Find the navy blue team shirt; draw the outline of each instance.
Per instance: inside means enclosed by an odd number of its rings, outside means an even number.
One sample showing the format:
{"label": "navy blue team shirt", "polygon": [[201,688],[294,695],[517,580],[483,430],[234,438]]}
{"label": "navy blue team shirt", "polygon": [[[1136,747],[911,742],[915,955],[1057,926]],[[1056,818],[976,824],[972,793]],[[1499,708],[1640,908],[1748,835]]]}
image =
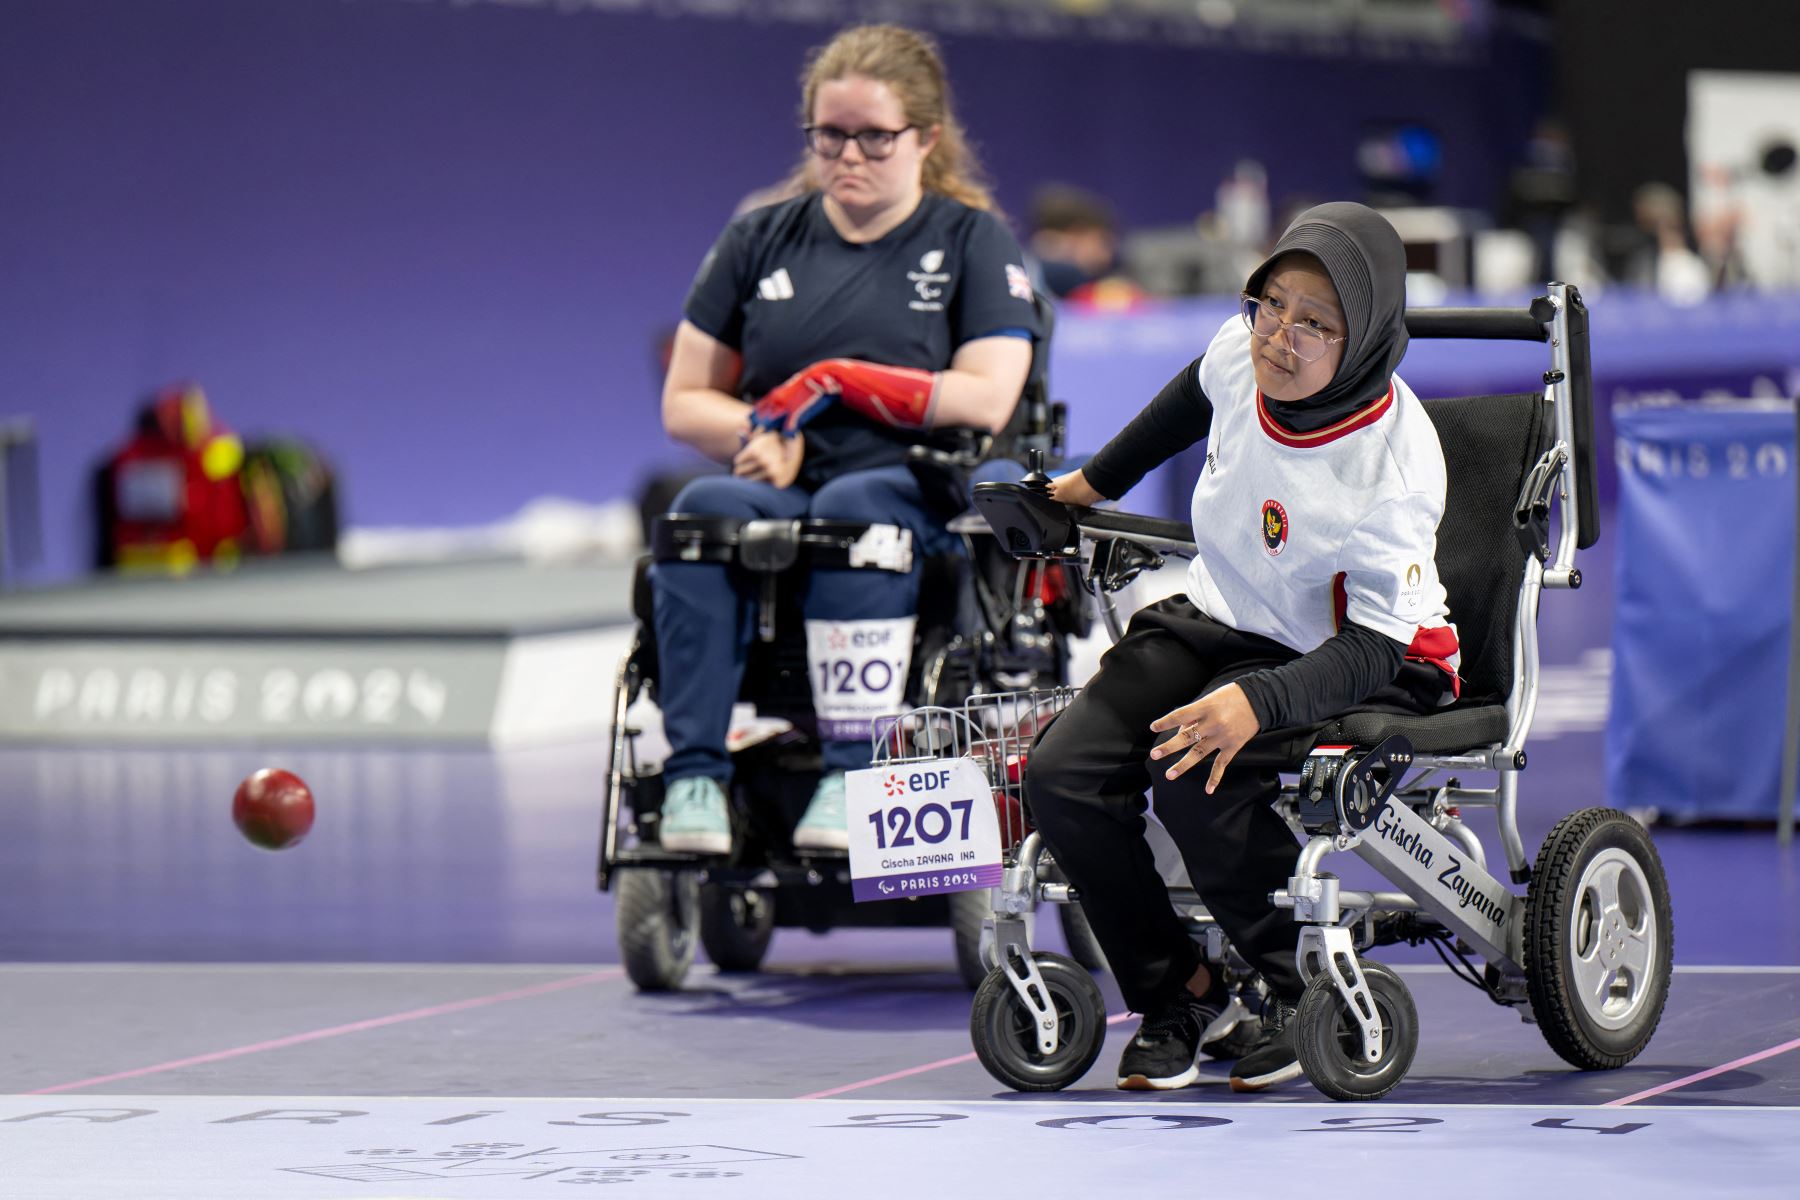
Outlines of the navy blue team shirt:
{"label": "navy blue team shirt", "polygon": [[[740,394],[753,401],[815,361],[848,358],[938,372],[948,367],[957,348],[969,341],[993,335],[1039,336],[1039,322],[1016,239],[997,216],[931,192],[900,226],[870,244],[847,243],[833,228],[823,210],[821,193],[814,192],[743,214],[729,224],[702,263],[683,308],[688,322],[741,354]],[[839,473],[904,462],[907,446],[931,440],[930,436],[880,425],[834,403],[805,427],[806,452],[797,484],[812,490]]]}

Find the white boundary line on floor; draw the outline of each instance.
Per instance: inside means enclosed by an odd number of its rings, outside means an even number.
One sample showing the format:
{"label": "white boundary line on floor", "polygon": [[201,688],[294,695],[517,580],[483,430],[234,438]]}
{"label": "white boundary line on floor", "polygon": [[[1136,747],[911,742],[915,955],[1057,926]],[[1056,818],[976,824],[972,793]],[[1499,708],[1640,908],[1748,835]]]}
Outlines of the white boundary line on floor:
{"label": "white boundary line on floor", "polygon": [[[399,1102],[437,1102],[486,1106],[514,1103],[569,1105],[787,1105],[868,1107],[869,1099],[766,1097],[717,1098],[713,1097],[499,1096],[334,1095],[248,1094],[153,1094],[83,1093],[82,1100],[197,1100],[227,1102],[305,1101],[315,1105],[325,1101],[377,1105]],[[1403,1109],[1481,1111],[1567,1112],[1571,1110],[1599,1110],[1608,1106],[1601,1103],[1449,1103],[1381,1101],[1364,1107],[1327,1100],[1280,1100],[1273,1096],[1253,1098],[1221,1089],[1218,1098],[1231,1107],[1255,1106],[1263,1109],[1332,1111],[1342,1115],[1377,1115]],[[1046,1107],[1137,1107],[1156,1112],[1182,1108],[1217,1108],[1221,1105],[1202,1098],[1204,1090],[1183,1089],[1195,1099],[1170,1100],[1169,1093],[1136,1093],[1156,1099],[1133,1099],[1131,1093],[1118,1093],[1116,1099],[1085,1096],[1078,1099],[1051,1098],[1051,1094],[1022,1094],[1016,1099],[964,1099],[932,1100],[927,1103],[966,1107],[1006,1108],[1024,1112]],[[1722,1114],[1745,1112],[1800,1112],[1800,1105],[1664,1104],[1634,1112]],[[0,1098],[21,1099],[38,1093],[0,1093]]]}
{"label": "white boundary line on floor", "polygon": [[[1800,965],[1677,965],[1673,968],[1674,974],[1800,974]],[[1389,968],[1401,974],[1451,974],[1451,969],[1441,964],[1427,963],[1388,963]]]}
{"label": "white boundary line on floor", "polygon": [[[353,973],[429,973],[538,974],[562,972],[582,973],[619,967],[617,963],[553,963],[331,962],[99,962],[89,963],[37,962],[0,962],[0,972],[96,972],[175,971]],[[1800,965],[1676,965],[1674,974],[1769,975],[1800,974]],[[1390,968],[1402,974],[1450,974],[1450,968],[1434,963],[1389,963]],[[833,969],[819,974],[843,977],[863,973],[856,969],[864,964],[832,963]],[[810,963],[768,963],[771,972],[803,972]],[[893,964],[872,962],[866,965],[868,972],[890,973]],[[919,973],[931,973],[931,966],[919,963]],[[947,973],[952,969],[945,965],[938,973]]]}
{"label": "white boundary line on floor", "polygon": [[292,972],[319,973],[390,973],[400,971],[423,974],[523,974],[586,973],[619,968],[619,963],[555,963],[533,964],[500,963],[326,962],[196,962],[0,963],[0,972],[144,972],[201,971],[235,973]]}

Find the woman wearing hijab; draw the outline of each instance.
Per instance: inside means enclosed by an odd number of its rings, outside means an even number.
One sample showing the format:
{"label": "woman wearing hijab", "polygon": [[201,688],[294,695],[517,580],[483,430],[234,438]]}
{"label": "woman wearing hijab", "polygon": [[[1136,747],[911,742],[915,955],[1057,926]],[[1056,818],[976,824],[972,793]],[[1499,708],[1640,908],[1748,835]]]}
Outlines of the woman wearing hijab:
{"label": "woman wearing hijab", "polygon": [[[1455,698],[1458,650],[1435,564],[1436,531],[1445,503],[1445,468],[1434,428],[1416,396],[1394,372],[1406,349],[1403,246],[1390,224],[1361,204],[1328,203],[1302,213],[1246,283],[1241,310],[1129,425],[1082,468],[1053,481],[1053,495],[1075,506],[1121,497],[1149,470],[1205,438],[1208,454],[1191,503],[1197,554],[1182,593],[1141,610],[1072,705],[1051,725],[1033,755],[1027,785],[1032,815],[1073,885],[1131,1010],[1146,1015],[1117,1070],[1120,1088],[1167,1089],[1194,1082],[1199,1048],[1213,1038],[1224,995],[1175,912],[1144,837],[1145,787],[1184,858],[1193,885],[1232,943],[1271,987],[1262,1043],[1231,1071],[1233,1089],[1252,1092],[1300,1075],[1288,1022],[1302,989],[1295,959],[1299,926],[1268,899],[1292,875],[1299,844],[1271,805],[1280,785],[1275,771],[1229,767],[1234,756],[1259,730],[1310,725],[1367,700],[1424,711]],[[1188,774],[1210,756],[1210,770]]]}

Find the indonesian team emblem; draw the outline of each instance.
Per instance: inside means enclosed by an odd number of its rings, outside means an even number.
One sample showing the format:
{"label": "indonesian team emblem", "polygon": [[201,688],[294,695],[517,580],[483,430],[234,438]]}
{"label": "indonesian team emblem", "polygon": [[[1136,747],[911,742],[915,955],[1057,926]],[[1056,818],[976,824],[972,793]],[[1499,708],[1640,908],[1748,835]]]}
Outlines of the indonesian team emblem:
{"label": "indonesian team emblem", "polygon": [[1271,555],[1279,555],[1285,547],[1289,532],[1289,522],[1284,508],[1277,500],[1269,499],[1262,506],[1262,534],[1265,547]]}

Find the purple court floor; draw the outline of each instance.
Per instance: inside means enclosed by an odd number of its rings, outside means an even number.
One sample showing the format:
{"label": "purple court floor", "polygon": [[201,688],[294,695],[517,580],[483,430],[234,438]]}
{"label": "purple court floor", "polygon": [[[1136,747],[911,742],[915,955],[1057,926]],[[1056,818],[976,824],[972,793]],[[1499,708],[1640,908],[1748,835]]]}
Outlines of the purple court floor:
{"label": "purple court floor", "polygon": [[[1102,977],[1114,1024],[1096,1068],[1070,1091],[1044,1097],[1007,1093],[974,1062],[947,930],[779,931],[764,972],[730,977],[699,963],[677,995],[636,995],[618,965],[610,899],[592,887],[604,749],[578,744],[510,753],[314,748],[292,751],[12,747],[0,753],[0,1197],[463,1197],[557,1195],[564,1184],[624,1185],[630,1194],[812,1195],[834,1188],[871,1196],[972,1195],[1022,1184],[1072,1196],[1137,1182],[1258,1186],[1332,1169],[1334,1193],[1513,1195],[1533,1185],[1608,1186],[1636,1195],[1794,1195],[1800,1117],[1800,851],[1780,849],[1767,829],[1654,829],[1674,900],[1677,974],[1660,1032],[1640,1059],[1617,1072],[1576,1073],[1549,1051],[1538,1033],[1416,951],[1391,953],[1421,1008],[1422,1044],[1408,1079],[1381,1105],[1328,1105],[1303,1082],[1253,1098],[1231,1094],[1218,1065],[1191,1090],[1151,1095],[1115,1092],[1109,1074],[1134,1023]],[[1522,790],[1522,828],[1531,847],[1564,812],[1604,802],[1599,762],[1606,670],[1600,594],[1546,600],[1547,693]],[[239,839],[227,815],[236,781],[263,764],[296,769],[319,797],[319,825],[300,848],[270,855]],[[1058,948],[1054,921],[1042,921],[1040,943]]]}

